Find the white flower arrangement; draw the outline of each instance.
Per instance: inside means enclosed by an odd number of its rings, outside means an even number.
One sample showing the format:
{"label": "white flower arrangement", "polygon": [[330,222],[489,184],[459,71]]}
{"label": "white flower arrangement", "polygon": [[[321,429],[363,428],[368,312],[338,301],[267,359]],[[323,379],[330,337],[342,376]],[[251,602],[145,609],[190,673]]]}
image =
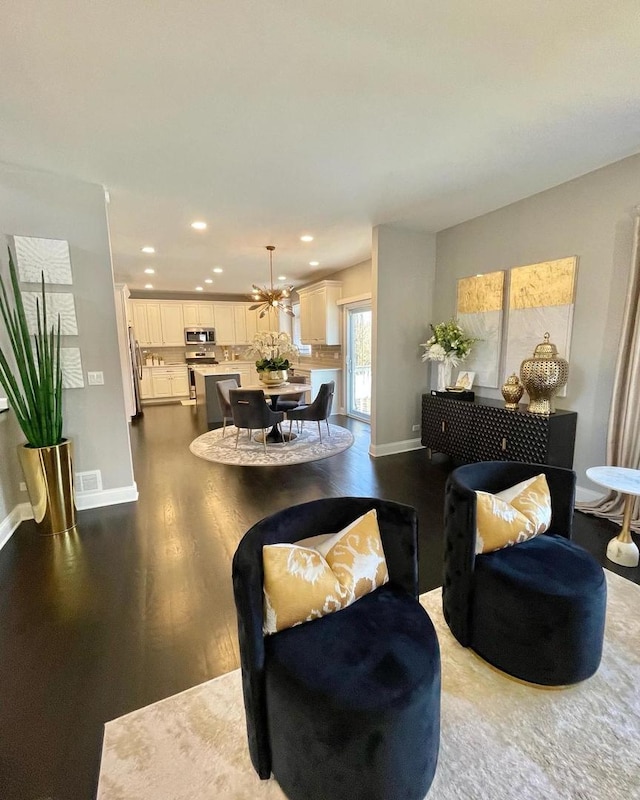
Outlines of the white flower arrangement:
{"label": "white flower arrangement", "polygon": [[252,342],[245,354],[249,357],[259,356],[255,366],[259,370],[284,370],[289,368],[289,357],[295,357],[299,356],[298,348],[293,343],[290,336],[285,332],[271,331],[267,332],[259,332],[254,335]]}
{"label": "white flower arrangement", "polygon": [[435,325],[430,325],[433,334],[427,342],[420,344],[426,349],[422,356],[422,361],[428,360],[448,363],[456,367],[467,358],[471,351],[471,346],[477,339],[466,336],[463,330],[454,319]]}

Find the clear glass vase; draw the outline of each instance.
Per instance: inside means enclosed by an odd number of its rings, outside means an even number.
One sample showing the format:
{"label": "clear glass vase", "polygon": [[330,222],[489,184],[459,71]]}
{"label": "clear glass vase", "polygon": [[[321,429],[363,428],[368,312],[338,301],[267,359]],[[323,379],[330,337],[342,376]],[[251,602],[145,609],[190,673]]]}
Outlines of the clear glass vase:
{"label": "clear glass vase", "polygon": [[452,363],[448,360],[437,362],[438,369],[437,372],[437,391],[445,391],[446,387],[451,385]]}

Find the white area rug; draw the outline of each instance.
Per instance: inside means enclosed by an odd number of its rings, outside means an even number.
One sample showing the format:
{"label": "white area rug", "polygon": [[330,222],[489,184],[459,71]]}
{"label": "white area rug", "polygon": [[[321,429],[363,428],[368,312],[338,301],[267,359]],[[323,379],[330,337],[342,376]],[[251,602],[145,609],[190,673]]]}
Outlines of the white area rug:
{"label": "white area rug", "polygon": [[[330,423],[330,435],[327,434],[326,424],[322,423],[322,443],[319,438],[317,424],[307,422],[295,440],[282,444],[268,444],[266,455],[262,443],[248,438],[246,430],[241,430],[236,450],[235,445],[237,428],[227,425],[224,439],[221,429],[211,431],[200,436],[191,443],[190,449],[193,454],[203,459],[226,464],[248,466],[280,466],[315,461],[335,455],[349,448],[355,440],[348,429]],[[288,433],[288,423],[283,428],[283,433]],[[292,431],[296,433],[295,424]]]}
{"label": "white area rug", "polygon": [[[441,647],[443,684],[441,748],[436,776],[428,796],[429,800],[629,800],[640,797],[640,587],[607,571],[609,594],[604,654],[599,672],[587,682],[565,690],[540,690],[509,679],[457,644],[449,632],[441,612],[440,588],[420,597],[436,627]],[[106,724],[97,800],[281,800],[285,797],[275,780],[259,781],[249,761],[239,669]]]}

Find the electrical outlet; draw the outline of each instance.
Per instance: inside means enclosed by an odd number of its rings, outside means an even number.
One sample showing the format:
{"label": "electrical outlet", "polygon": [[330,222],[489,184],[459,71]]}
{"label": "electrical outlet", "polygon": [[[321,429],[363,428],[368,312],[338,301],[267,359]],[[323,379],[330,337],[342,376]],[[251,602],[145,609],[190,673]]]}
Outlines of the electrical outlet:
{"label": "electrical outlet", "polygon": [[88,381],[88,385],[104,385],[104,376],[102,371],[96,371],[94,372],[90,371],[87,373]]}
{"label": "electrical outlet", "polygon": [[416,432],[420,431],[420,425],[418,424],[414,424],[412,427],[412,432]]}
{"label": "electrical outlet", "polygon": [[26,483],[22,482],[19,483],[19,488],[21,492],[26,492],[27,490],[27,488]]}

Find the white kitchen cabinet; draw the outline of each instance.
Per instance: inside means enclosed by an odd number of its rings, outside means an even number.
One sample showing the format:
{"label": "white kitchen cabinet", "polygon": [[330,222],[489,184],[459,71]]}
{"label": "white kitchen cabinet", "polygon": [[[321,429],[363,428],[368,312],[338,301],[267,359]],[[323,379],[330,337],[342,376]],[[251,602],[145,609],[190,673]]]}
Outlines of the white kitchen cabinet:
{"label": "white kitchen cabinet", "polygon": [[194,326],[199,327],[215,327],[214,303],[208,302],[194,302],[192,303],[182,303],[183,309],[184,327]]}
{"label": "white kitchen cabinet", "polygon": [[182,308],[182,302],[133,300],[131,302],[134,332],[137,340],[142,347],[155,346],[184,346],[184,326]]}
{"label": "white kitchen cabinet", "polygon": [[229,303],[214,304],[215,325],[216,335],[216,345],[231,345],[235,344],[234,304]]}
{"label": "white kitchen cabinet", "polygon": [[178,397],[187,397],[189,394],[189,389],[188,372],[187,367],[178,366],[174,367],[160,367],[150,368],[153,388],[153,398]]}
{"label": "white kitchen cabinet", "polygon": [[131,301],[135,335],[137,340],[141,346],[162,346],[162,332],[160,310],[159,303],[150,303],[146,301]]}
{"label": "white kitchen cabinet", "polygon": [[344,413],[342,395],[342,368],[310,368],[294,366],[294,372],[296,376],[304,376],[307,383],[311,385],[311,390],[304,400],[305,403],[310,403],[316,396],[322,384],[330,381],[334,381],[335,385],[334,395],[331,414]]}
{"label": "white kitchen cabinet", "polygon": [[183,311],[181,303],[174,303],[164,302],[160,304],[160,310],[162,337],[162,342],[164,346],[184,346],[184,330]]}
{"label": "white kitchen cabinet", "polygon": [[300,318],[301,340],[304,344],[319,345],[340,345],[340,312],[337,302],[341,296],[341,282],[335,281],[323,281],[311,286],[298,290],[300,301]]}
{"label": "white kitchen cabinet", "polygon": [[233,307],[234,322],[235,338],[234,344],[245,344],[249,343],[247,324],[247,315],[248,313],[246,304],[234,304]]}
{"label": "white kitchen cabinet", "polygon": [[148,367],[142,367],[142,376],[139,383],[140,393],[140,397],[142,400],[152,398],[154,397],[152,377],[151,378],[152,369]]}

